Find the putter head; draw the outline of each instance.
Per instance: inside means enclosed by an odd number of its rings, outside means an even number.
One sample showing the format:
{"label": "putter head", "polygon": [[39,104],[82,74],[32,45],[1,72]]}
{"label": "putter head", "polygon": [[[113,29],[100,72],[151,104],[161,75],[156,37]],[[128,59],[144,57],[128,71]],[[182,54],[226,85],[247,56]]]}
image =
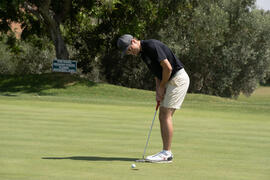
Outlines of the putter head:
{"label": "putter head", "polygon": [[172,161],[152,161],[144,159],[139,159],[134,161],[136,162],[149,163],[172,163]]}
{"label": "putter head", "polygon": [[142,158],[143,159],[138,159],[134,161],[136,162],[150,162],[148,160],[144,158],[144,154]]}
{"label": "putter head", "polygon": [[135,162],[149,162],[145,159],[137,159],[139,160],[135,160]]}

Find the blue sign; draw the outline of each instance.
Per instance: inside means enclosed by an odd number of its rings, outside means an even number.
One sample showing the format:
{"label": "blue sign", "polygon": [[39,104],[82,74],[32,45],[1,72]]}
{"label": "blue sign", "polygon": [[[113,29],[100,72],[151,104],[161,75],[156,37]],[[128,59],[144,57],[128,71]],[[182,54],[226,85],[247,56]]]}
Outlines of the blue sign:
{"label": "blue sign", "polygon": [[55,59],[54,61],[53,59],[52,67],[52,71],[55,72],[60,72],[75,73],[77,72],[77,61],[71,60],[65,60]]}

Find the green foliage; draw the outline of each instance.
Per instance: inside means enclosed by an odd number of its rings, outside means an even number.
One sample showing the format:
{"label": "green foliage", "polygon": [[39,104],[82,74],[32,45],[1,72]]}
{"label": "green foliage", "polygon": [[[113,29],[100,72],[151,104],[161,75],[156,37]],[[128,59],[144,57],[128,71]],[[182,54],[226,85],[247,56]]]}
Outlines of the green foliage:
{"label": "green foliage", "polygon": [[[23,52],[18,54],[14,56],[14,61],[17,63],[16,74],[37,74],[49,72],[51,71],[51,63],[53,59],[55,56],[52,46],[47,48],[43,50],[31,43],[27,43],[23,42],[21,46]],[[45,38],[43,42],[47,42]]]}
{"label": "green foliage", "polygon": [[108,81],[108,82],[119,85],[128,87],[137,88],[141,88],[146,89],[153,90],[155,86],[154,83],[154,77],[148,70],[146,66],[142,60],[138,57],[127,56],[124,58],[119,58],[119,54],[118,53],[114,53],[106,56],[102,59],[103,63],[103,68],[102,73]]}
{"label": "green foliage", "polygon": [[262,84],[266,85],[270,85],[270,12],[266,12],[259,10],[255,10],[257,11],[253,11],[254,19],[255,23],[256,21],[256,25],[257,37],[254,46],[256,49],[256,59],[261,59],[263,63],[260,64],[261,71],[260,78]]}
{"label": "green foliage", "polygon": [[79,67],[83,69],[83,72],[88,73],[96,70],[96,73],[92,76],[97,76],[101,74],[100,79],[105,79],[111,83],[133,87],[148,89],[153,89],[153,78],[145,66],[140,59],[128,57],[127,59],[120,59],[119,53],[116,47],[117,38],[121,35],[127,33],[131,34],[140,39],[148,38],[157,36],[160,28],[164,26],[163,20],[167,18],[172,10],[169,7],[178,7],[178,3],[174,3],[174,6],[172,6],[173,1],[161,1],[153,0],[149,1],[143,0],[138,1],[128,0],[116,0],[112,1],[102,1],[96,2],[91,10],[83,10],[78,16],[76,22],[68,22],[71,23],[65,37],[74,46],[78,53],[73,58],[79,60]]}
{"label": "green foliage", "polygon": [[[172,47],[184,63],[191,78],[191,84],[190,91],[228,97],[237,97],[241,92],[247,95],[251,94],[257,86],[258,82],[266,76],[266,67],[269,67],[270,60],[269,55],[269,44],[267,40],[270,36],[269,27],[262,23],[259,17],[254,16],[255,11],[251,11],[249,8],[255,1],[228,1],[224,0],[215,2],[207,1],[198,2],[195,7],[188,3],[179,15],[180,19],[174,18],[170,18],[167,23],[167,27],[161,31],[162,40],[166,42]],[[261,18],[266,17],[263,14]]]}
{"label": "green foliage", "polygon": [[11,53],[8,49],[8,46],[2,41],[0,41],[0,74],[14,74],[15,72],[15,65],[11,60]]}
{"label": "green foliage", "polygon": [[[181,1],[171,0],[110,0],[88,1],[84,0],[74,1],[59,0],[50,2],[48,10],[54,13],[53,19],[59,27],[60,33],[72,51],[70,58],[79,61],[78,67],[94,81],[106,81],[110,83],[131,87],[147,89],[154,89],[153,77],[140,59],[136,57],[126,57],[120,60],[120,54],[116,47],[117,38],[122,34],[129,33],[140,39],[156,38],[163,41],[170,46],[185,65],[191,79],[190,92],[202,93],[228,97],[237,97],[241,92],[249,96],[257,86],[259,82],[267,84],[270,80],[270,40],[270,17],[269,13],[257,10],[254,8],[255,0],[185,0]],[[26,0],[0,1],[0,15],[2,20],[0,24],[0,31],[7,33],[11,21],[21,22],[24,29],[22,37],[25,42],[19,42],[10,36],[7,42],[10,52],[1,51],[6,60],[0,60],[2,64],[6,64],[0,72],[25,73],[32,73],[47,72],[49,66],[45,65],[40,69],[42,63],[47,64],[53,57],[50,46],[43,46],[41,42],[30,42],[26,38],[35,34],[39,37],[49,36],[53,41],[56,49],[57,44],[51,27],[46,24],[46,14],[36,14],[46,9],[44,5],[48,1]],[[26,13],[19,9],[26,4],[30,5],[35,11],[35,6],[40,9],[35,13]],[[43,42],[50,44],[48,38]],[[61,41],[62,46],[66,45]],[[20,68],[10,68],[15,66]],[[61,52],[61,48],[57,50]]]}
{"label": "green foliage", "polygon": [[91,9],[94,1],[81,0],[77,1],[69,0],[53,0],[55,1],[47,0],[40,1],[38,0],[11,0],[11,1],[0,3],[0,15],[1,19],[0,26],[0,31],[5,32],[5,33],[11,29],[9,27],[12,22],[19,22],[21,25],[23,30],[20,38],[25,39],[34,34],[40,37],[49,37],[54,44],[56,53],[56,57],[59,59],[68,59],[69,55],[66,44],[63,39],[61,29],[64,31],[62,27],[67,20],[76,21],[76,16],[83,8],[87,8]]}
{"label": "green foliage", "polygon": [[24,1],[22,0],[4,0],[0,1],[0,18],[1,16],[0,25],[0,32],[8,32],[10,29],[9,24],[13,21],[17,22],[18,20],[19,22],[22,16],[21,10],[20,12],[19,9],[19,5]]}
{"label": "green foliage", "polygon": [[[11,37],[4,36],[0,42],[0,46],[2,46],[0,53],[0,64],[1,62],[0,74],[37,74],[49,72],[51,71],[51,62],[55,56],[53,46],[47,38],[38,38],[37,36],[33,36],[29,37],[24,41],[17,40]],[[12,43],[7,45],[7,43],[10,43],[10,39],[12,39]]]}

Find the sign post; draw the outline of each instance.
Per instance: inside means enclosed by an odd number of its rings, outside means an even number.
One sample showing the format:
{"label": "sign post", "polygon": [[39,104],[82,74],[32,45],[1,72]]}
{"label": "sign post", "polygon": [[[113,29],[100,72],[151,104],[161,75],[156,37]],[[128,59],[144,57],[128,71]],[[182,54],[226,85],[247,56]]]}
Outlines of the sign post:
{"label": "sign post", "polygon": [[53,59],[52,67],[52,71],[55,72],[61,72],[72,73],[76,73],[77,71],[77,61],[71,60],[67,60],[55,59],[54,61]]}

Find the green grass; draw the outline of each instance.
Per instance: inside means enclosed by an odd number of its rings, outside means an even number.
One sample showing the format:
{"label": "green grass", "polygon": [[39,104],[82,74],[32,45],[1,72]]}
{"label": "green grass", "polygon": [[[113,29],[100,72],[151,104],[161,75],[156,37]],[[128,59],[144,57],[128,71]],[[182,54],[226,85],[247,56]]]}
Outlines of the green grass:
{"label": "green grass", "polygon": [[[176,112],[174,118],[174,128],[173,151],[175,158],[173,164],[158,164],[136,163],[138,170],[132,170],[130,167],[134,160],[141,157],[155,108],[154,97],[154,92],[126,88],[100,83],[92,83],[75,76],[69,76],[61,74],[49,74],[45,75],[16,77],[12,76],[0,77],[0,180],[46,180],[50,179],[65,180],[83,179],[100,180],[152,179],[189,180],[270,180],[270,87],[261,87],[249,98],[242,96],[235,100],[196,94],[188,94],[182,109]],[[147,154],[157,153],[161,147],[161,142],[158,119],[156,119],[153,129]]]}

